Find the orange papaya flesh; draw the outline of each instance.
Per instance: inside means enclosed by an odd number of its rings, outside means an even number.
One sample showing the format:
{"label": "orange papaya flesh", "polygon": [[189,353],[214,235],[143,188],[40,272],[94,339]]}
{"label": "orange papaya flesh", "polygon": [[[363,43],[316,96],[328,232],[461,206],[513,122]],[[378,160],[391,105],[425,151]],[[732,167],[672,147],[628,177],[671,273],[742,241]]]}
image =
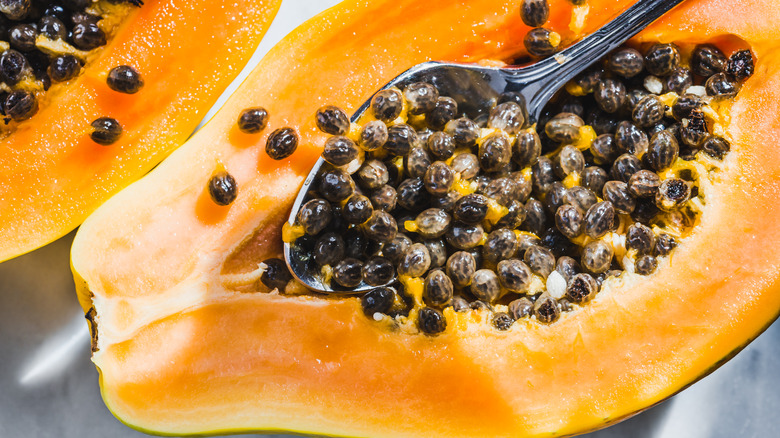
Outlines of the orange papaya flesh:
{"label": "orange papaya flesh", "polygon": [[[316,131],[312,114],[325,102],[354,109],[386,81],[413,64],[432,59],[461,61],[508,60],[522,55],[520,39],[527,29],[519,22],[518,2],[503,4],[485,0],[425,3],[404,0],[391,2],[348,1],[303,25],[273,49],[214,119],[154,171],[100,207],[81,227],[72,249],[72,265],[84,311],[94,310],[95,361],[106,405],[125,423],[148,432],[180,434],[259,430],[283,430],[348,436],[517,436],[568,435],[596,429],[647,408],[702,377],[760,333],[779,313],[780,228],[773,219],[780,180],[780,152],[773,146],[780,136],[780,68],[776,26],[780,13],[770,0],[735,7],[721,0],[689,0],[639,35],[636,41],[699,42],[728,38],[750,46],[757,60],[756,69],[722,117],[732,149],[716,173],[706,177],[711,185],[700,222],[650,277],[621,276],[589,303],[545,327],[531,320],[517,320],[508,332],[497,332],[476,312],[457,317],[439,337],[426,337],[365,318],[358,299],[237,292],[235,284],[250,280],[260,260],[280,252],[280,229],[300,184],[319,153],[324,136]],[[241,109],[261,103],[272,115],[266,133],[283,126],[294,126],[301,135],[301,146],[291,158],[274,163],[261,151],[266,134],[250,136],[236,132],[235,121]],[[216,207],[204,193],[206,181],[219,163],[238,180],[239,196],[230,207]],[[593,31],[630,2],[591,0],[582,32]],[[571,8],[566,1],[552,1],[552,27],[570,41],[577,37],[569,30]]]}
{"label": "orange papaya flesh", "polygon": [[[66,83],[55,85],[45,96],[36,115],[20,124],[0,142],[0,219],[0,261],[28,252],[66,234],[110,196],[140,177],[187,139],[218,96],[237,75],[275,16],[281,0],[259,0],[226,2],[166,0],[149,0],[140,8],[133,8],[119,24],[107,45],[96,50],[78,77]],[[138,70],[145,84],[137,94],[124,94],[111,90],[106,83],[107,72],[118,65],[129,65]],[[104,116],[115,118],[123,126],[123,134],[117,142],[103,147],[90,139],[91,121]]]}

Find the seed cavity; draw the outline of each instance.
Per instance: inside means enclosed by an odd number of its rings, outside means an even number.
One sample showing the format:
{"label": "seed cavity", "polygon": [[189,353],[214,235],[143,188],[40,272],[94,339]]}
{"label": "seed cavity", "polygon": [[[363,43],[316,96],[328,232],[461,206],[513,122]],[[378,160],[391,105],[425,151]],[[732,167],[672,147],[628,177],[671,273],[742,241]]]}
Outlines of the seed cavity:
{"label": "seed cavity", "polygon": [[[746,49],[727,55],[713,45],[686,46],[668,42],[634,47],[622,47],[605,56],[605,60],[579,75],[548,105],[537,124],[530,126],[523,97],[517,93],[503,92],[490,112],[472,119],[431,83],[421,82],[379,91],[373,96],[365,122],[358,120],[351,128],[343,110],[329,105],[317,111],[318,127],[331,136],[324,141],[323,166],[295,221],[304,233],[287,241],[313,258],[309,274],[344,288],[370,286],[359,300],[367,318],[385,324],[388,320],[426,335],[439,335],[462,318],[482,317],[492,331],[514,331],[520,318],[551,325],[608,291],[613,279],[630,275],[651,275],[664,268],[669,256],[699,221],[705,186],[698,179],[716,171],[733,146],[716,129],[721,101],[733,98],[753,69],[753,53]],[[547,1],[523,0],[520,13],[530,30],[524,42],[532,57],[552,56],[559,48],[560,36],[544,28],[549,11]]]}

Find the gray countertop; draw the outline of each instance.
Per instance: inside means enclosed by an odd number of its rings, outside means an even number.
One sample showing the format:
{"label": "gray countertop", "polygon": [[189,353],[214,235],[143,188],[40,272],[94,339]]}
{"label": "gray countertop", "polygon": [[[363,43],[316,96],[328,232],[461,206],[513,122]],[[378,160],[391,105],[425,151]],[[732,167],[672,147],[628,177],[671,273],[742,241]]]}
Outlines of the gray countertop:
{"label": "gray countertop", "polygon": [[[147,436],[123,425],[110,414],[100,398],[97,373],[90,359],[87,327],[77,301],[69,266],[71,235],[25,256],[0,264],[0,405],[0,438],[35,437],[80,438],[105,437],[118,438]],[[741,353],[717,371],[678,395],[639,415],[602,431],[587,435],[593,438],[624,437],[680,437],[693,438],[780,437],[780,374],[775,370],[780,362],[780,326],[776,323]],[[285,0],[276,21],[250,63],[255,64],[271,46],[299,23],[337,1],[333,0]],[[237,81],[246,76],[246,69]]]}

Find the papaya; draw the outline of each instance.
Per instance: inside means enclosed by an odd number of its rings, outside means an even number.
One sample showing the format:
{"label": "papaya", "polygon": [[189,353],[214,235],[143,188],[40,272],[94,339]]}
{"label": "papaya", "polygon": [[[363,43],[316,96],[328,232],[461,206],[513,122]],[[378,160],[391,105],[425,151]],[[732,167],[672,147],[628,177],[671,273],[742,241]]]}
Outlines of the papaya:
{"label": "papaya", "polygon": [[[33,8],[15,22],[6,18],[11,12],[4,10],[2,32],[8,32],[11,48],[3,53],[3,60],[29,59],[35,77],[7,87],[11,82],[4,71],[3,114],[5,121],[0,142],[0,216],[2,222],[0,260],[5,260],[32,250],[68,233],[110,196],[150,170],[193,132],[199,121],[251,55],[278,10],[280,0],[257,0],[225,4],[205,1],[151,0],[147,1],[102,0],[98,2],[70,2],[64,7],[55,2],[10,2],[8,8]],[[19,115],[8,102],[17,91],[34,100],[34,110]],[[13,32],[17,27],[32,32],[32,48],[25,48]],[[118,138],[97,138],[109,132],[121,133]],[[128,76],[137,83],[126,89]],[[40,33],[31,26],[39,20]],[[86,24],[71,24],[86,17]]]}
{"label": "papaya", "polygon": [[[599,294],[545,325],[538,317],[517,319],[507,327],[494,323],[488,305],[462,312],[444,308],[445,327],[435,336],[424,334],[426,324],[415,325],[413,315],[366,315],[360,296],[311,294],[293,281],[271,289],[262,278],[283,269],[266,261],[280,256],[293,200],[326,141],[314,116],[326,104],[354,110],[397,74],[418,63],[434,60],[504,64],[528,58],[523,39],[529,30],[518,13],[522,1],[346,1],[297,28],[270,52],[213,119],[153,171],[107,201],[84,222],[73,243],[71,261],[79,299],[89,322],[104,403],[123,422],[142,431],[178,435],[280,430],[335,436],[513,436],[570,435],[601,428],[659,403],[712,371],[760,334],[780,312],[780,226],[774,218],[780,173],[780,151],[774,146],[779,135],[780,68],[778,44],[780,11],[772,0],[738,4],[722,0],[688,0],[639,34],[630,44],[677,43],[680,48],[712,43],[726,52],[750,50],[756,67],[734,98],[720,102],[707,116],[731,147],[720,161],[698,153],[685,163],[711,163],[699,172],[700,210],[669,256],[657,257],[655,270],[647,276],[628,271],[603,281]],[[551,0],[546,28],[566,44],[604,24],[632,2],[593,0],[577,7],[565,0]],[[297,132],[297,149],[286,158],[274,159],[262,147],[284,127]],[[268,110],[268,126],[260,133],[242,133],[236,122],[243,110],[260,106]],[[237,192],[220,206],[210,194],[209,180],[223,172],[231,174]],[[705,59],[707,53],[682,50],[682,63]],[[688,118],[686,130],[705,119]]]}

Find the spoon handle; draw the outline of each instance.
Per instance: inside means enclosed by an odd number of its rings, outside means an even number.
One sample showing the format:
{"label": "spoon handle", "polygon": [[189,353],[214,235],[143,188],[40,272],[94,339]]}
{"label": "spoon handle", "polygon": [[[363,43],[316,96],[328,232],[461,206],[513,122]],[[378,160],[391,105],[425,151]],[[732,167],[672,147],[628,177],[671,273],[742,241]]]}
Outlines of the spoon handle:
{"label": "spoon handle", "polygon": [[[542,108],[563,85],[592,64],[593,62],[621,45],[668,11],[685,0],[639,0],[616,18],[578,42],[559,52],[555,55],[526,68],[504,70],[508,82],[527,87],[523,91],[529,106],[528,111],[536,121]],[[533,87],[526,86],[535,81]]]}

